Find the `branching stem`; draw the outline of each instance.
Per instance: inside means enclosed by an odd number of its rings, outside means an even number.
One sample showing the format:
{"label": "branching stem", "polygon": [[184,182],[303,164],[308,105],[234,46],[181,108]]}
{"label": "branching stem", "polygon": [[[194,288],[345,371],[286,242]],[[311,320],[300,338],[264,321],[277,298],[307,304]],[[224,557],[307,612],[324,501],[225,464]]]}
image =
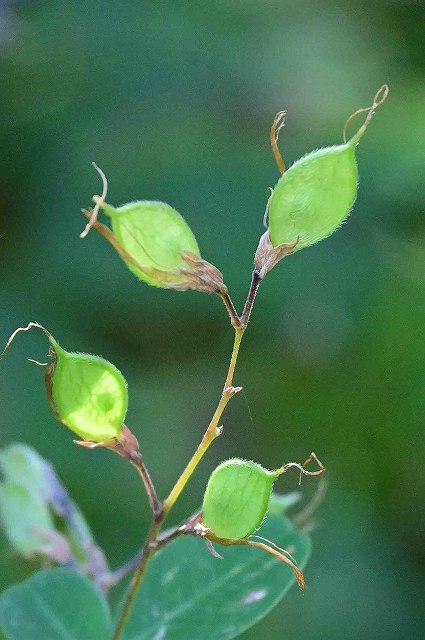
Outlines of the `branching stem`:
{"label": "branching stem", "polygon": [[236,328],[233,348],[227,376],[219,403],[203,437],[198,447],[164,503],[164,510],[166,515],[169,512],[202,458],[213,441],[220,435],[221,431],[219,424],[221,416],[231,397],[238,392],[241,388],[234,388],[232,384],[236,363],[241,342],[244,332],[243,328]]}
{"label": "branching stem", "polygon": [[198,447],[168,496],[162,505],[158,499],[148,472],[141,459],[139,464],[133,463],[139,471],[148,493],[154,517],[144,545],[141,551],[123,567],[115,572],[116,577],[122,577],[137,565],[130,589],[113,636],[113,640],[120,640],[134,604],[141,583],[145,575],[149,563],[155,552],[179,536],[186,532],[184,528],[172,529],[168,535],[159,536],[162,524],[211,444],[221,434],[222,428],[219,424],[222,414],[229,401],[242,387],[233,387],[233,379],[240,347],[242,339],[248,324],[255,298],[261,279],[256,269],[252,276],[252,280],[242,315],[239,317],[228,294],[220,294],[228,311],[232,325],[235,330],[234,342],[226,378],[218,405]]}
{"label": "branching stem", "polygon": [[156,550],[155,543],[158,534],[164,517],[162,513],[159,517],[155,517],[152,523],[146,540],[141,553],[140,560],[132,580],[130,589],[113,636],[113,640],[120,640],[132,609],[141,583],[148,567],[149,562]]}

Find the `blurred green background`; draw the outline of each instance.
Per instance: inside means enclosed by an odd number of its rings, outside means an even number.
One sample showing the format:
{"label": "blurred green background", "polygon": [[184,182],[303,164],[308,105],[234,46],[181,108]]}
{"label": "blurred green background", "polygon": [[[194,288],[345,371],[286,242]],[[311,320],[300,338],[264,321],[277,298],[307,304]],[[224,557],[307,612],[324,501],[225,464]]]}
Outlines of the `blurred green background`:
{"label": "blurred green background", "polygon": [[[173,514],[175,522],[200,505],[207,476],[219,461],[235,455],[254,459],[271,468],[316,452],[326,465],[329,491],[317,515],[313,557],[306,572],[309,589],[303,598],[295,588],[270,616],[244,635],[245,640],[289,638],[314,640],[423,638],[425,582],[424,458],[425,310],[425,219],[423,215],[424,153],[424,108],[423,3],[398,0],[342,3],[335,1],[132,2],[2,2],[0,8],[0,262],[0,334],[3,344],[14,329],[35,319],[47,326],[66,349],[96,353],[114,361],[129,381],[130,407],[127,421],[138,437],[161,496],[169,490],[199,440],[218,400],[232,343],[232,332],[219,297],[157,290],[139,282],[95,231],[80,241],[84,220],[79,212],[102,187],[90,164],[94,159],[109,177],[109,202],[117,205],[135,199],[162,199],[184,214],[198,239],[204,257],[220,267],[239,310],[245,298],[269,186],[279,178],[267,140],[271,122],[278,109],[289,110],[281,145],[287,164],[314,148],[339,142],[346,117],[358,107],[367,106],[383,81],[391,86],[390,98],[377,114],[359,148],[360,191],[355,210],[343,229],[327,240],[284,261],[268,277],[260,290],[234,381],[245,388],[231,403],[224,417],[225,434],[214,444]],[[25,358],[45,359],[47,345],[44,336],[35,332],[21,335],[0,366],[0,445],[18,440],[30,443],[52,462],[93,525],[97,537],[115,567],[137,549],[148,523],[148,505],[135,472],[108,451],[87,452],[72,445],[72,436],[53,419],[44,394],[43,372]],[[16,581],[32,570],[0,541],[1,587]],[[294,490],[298,479],[295,474],[280,481],[279,490]],[[302,484],[307,499],[314,492],[315,480]]]}

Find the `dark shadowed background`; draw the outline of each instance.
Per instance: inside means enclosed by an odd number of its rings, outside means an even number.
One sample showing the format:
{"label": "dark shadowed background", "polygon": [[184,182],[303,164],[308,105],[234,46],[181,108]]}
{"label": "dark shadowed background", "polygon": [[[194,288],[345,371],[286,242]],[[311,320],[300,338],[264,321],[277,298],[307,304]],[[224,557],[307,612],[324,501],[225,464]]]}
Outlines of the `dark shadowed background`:
{"label": "dark shadowed background", "polygon": [[[279,178],[267,140],[273,115],[282,108],[289,110],[281,144],[287,163],[317,147],[340,142],[345,118],[357,108],[367,105],[382,82],[390,84],[390,97],[375,117],[358,150],[360,191],[353,215],[335,236],[282,262],[263,283],[243,346],[235,380],[245,388],[231,403],[224,417],[225,431],[200,466],[173,515],[176,522],[200,505],[207,476],[219,461],[234,455],[252,458],[272,469],[315,451],[326,464],[330,491],[317,514],[313,556],[306,572],[309,589],[303,597],[295,588],[270,616],[244,635],[243,639],[378,640],[423,638],[425,582],[424,458],[425,336],[425,219],[423,214],[424,110],[423,3],[405,0],[363,2],[258,0],[195,2],[74,1],[0,2],[0,341],[4,343],[14,328],[35,319],[47,326],[66,349],[100,354],[116,364],[129,381],[130,405],[127,423],[137,435],[161,496],[166,494],[198,442],[220,395],[233,335],[220,299],[203,294],[160,291],[139,282],[95,231],[80,241],[84,220],[79,212],[102,187],[90,161],[96,161],[109,177],[109,202],[116,205],[135,199],[162,199],[180,210],[193,229],[205,258],[220,267],[239,310],[245,298],[269,186]],[[25,359],[45,359],[47,344],[43,334],[22,334],[0,366],[0,445],[25,440],[50,459],[88,517],[115,567],[139,547],[148,523],[148,505],[136,475],[121,459],[105,451],[89,453],[72,445],[72,436],[53,419],[45,397],[42,371]],[[33,568],[16,558],[2,539],[0,550],[2,587],[20,579]],[[280,491],[296,488],[297,476],[280,479]],[[316,483],[310,479],[302,486],[308,499]]]}

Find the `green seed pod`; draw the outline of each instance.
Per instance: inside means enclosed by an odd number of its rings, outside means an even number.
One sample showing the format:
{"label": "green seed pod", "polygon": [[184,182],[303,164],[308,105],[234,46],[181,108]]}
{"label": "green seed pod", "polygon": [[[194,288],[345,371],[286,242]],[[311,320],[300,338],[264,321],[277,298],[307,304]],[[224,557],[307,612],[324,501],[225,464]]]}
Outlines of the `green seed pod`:
{"label": "green seed pod", "polygon": [[350,213],[357,195],[358,175],[355,151],[358,142],[364,133],[374,111],[385,99],[388,93],[388,88],[385,84],[378,92],[371,107],[357,111],[352,117],[363,111],[369,111],[366,121],[356,134],[347,142],[341,145],[324,148],[311,152],[293,164],[280,178],[269,200],[268,211],[270,237],[273,247],[294,244],[294,252],[320,241],[334,232],[344,221]]}
{"label": "green seed pod", "polygon": [[[149,284],[159,287],[166,287],[170,279],[166,274],[181,269],[187,269],[188,266],[181,255],[185,252],[189,252],[199,258],[200,254],[197,242],[190,228],[181,215],[174,209],[165,203],[152,201],[137,201],[115,208],[103,202],[102,208],[111,219],[113,233],[120,246],[133,258],[133,262],[124,259],[130,270],[139,278]],[[184,275],[176,271],[171,280],[173,284],[183,283],[186,279]],[[143,271],[134,264],[135,262],[142,267]]]}
{"label": "green seed pod", "polygon": [[[122,456],[139,450],[137,441],[125,425],[124,421],[128,405],[128,395],[127,384],[121,372],[108,361],[96,356],[78,353],[69,353],[60,347],[49,331],[37,322],[30,322],[27,327],[20,327],[13,332],[0,356],[2,358],[18,333],[28,331],[33,328],[41,329],[48,338],[51,344],[49,352],[51,359],[50,364],[32,361],[47,368],[45,378],[49,403],[56,418],[85,441],[89,441],[116,449]],[[14,472],[19,472],[19,463]],[[20,455],[16,463],[20,462]],[[20,452],[22,458],[22,448]]]}
{"label": "green seed pod", "polygon": [[260,526],[266,514],[273,485],[277,477],[282,473],[282,469],[275,471],[270,471],[253,462],[239,459],[231,459],[220,464],[213,472],[208,482],[204,496],[202,512],[203,523],[219,538],[237,539],[249,536]]}
{"label": "green seed pod", "polygon": [[356,199],[358,175],[355,157],[355,144],[351,141],[347,144],[317,150],[298,160],[279,180],[270,199],[269,212],[270,237],[274,247],[284,244],[291,244],[299,240],[294,248],[294,252],[324,239],[339,227],[349,214]]}
{"label": "green seed pod", "polygon": [[96,356],[78,353],[69,353],[62,349],[53,338],[49,336],[52,346],[51,353],[52,361],[46,372],[46,384],[50,403],[57,418],[82,439],[100,443],[120,438],[128,404],[128,394],[126,381],[118,369],[108,361]]}
{"label": "green seed pod", "polygon": [[[165,203],[154,201],[137,201],[115,208],[105,202],[108,184],[106,177],[102,170],[93,163],[103,181],[103,191],[101,196],[93,196],[96,205],[92,211],[83,210],[84,215],[88,218],[88,222],[80,237],[84,239],[93,227],[113,246],[132,272],[140,279],[154,286],[184,291],[190,289],[210,293],[228,294],[221,272],[213,265],[201,258],[197,242],[187,223],[177,211]],[[100,208],[111,218],[112,230],[107,226],[98,222],[97,218]]]}

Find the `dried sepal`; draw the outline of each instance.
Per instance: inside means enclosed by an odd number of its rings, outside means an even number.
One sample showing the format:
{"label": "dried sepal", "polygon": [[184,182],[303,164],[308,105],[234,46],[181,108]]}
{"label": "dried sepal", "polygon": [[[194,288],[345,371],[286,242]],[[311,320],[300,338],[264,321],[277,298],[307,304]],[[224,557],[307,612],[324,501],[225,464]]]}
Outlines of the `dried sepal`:
{"label": "dried sepal", "polygon": [[227,294],[227,288],[223,281],[223,276],[219,269],[207,261],[197,256],[193,253],[185,250],[182,254],[183,260],[188,264],[188,269],[183,268],[179,270],[181,274],[187,277],[187,281],[182,285],[177,284],[170,287],[179,290],[191,289],[208,293],[218,293],[223,295]]}
{"label": "dried sepal", "polygon": [[211,540],[206,537],[203,538],[208,550],[213,557],[217,559],[223,560],[224,558],[217,551],[213,545]]}
{"label": "dried sepal", "polygon": [[263,279],[272,268],[282,259],[293,252],[298,244],[299,238],[298,238],[291,244],[282,244],[274,248],[271,242],[269,229],[261,237],[255,255],[254,264],[260,278]]}
{"label": "dried sepal", "polygon": [[138,457],[140,456],[138,440],[126,425],[122,425],[120,437],[115,437],[99,442],[83,440],[74,440],[74,443],[84,448],[90,449],[101,448],[106,448],[133,462],[137,461]]}

